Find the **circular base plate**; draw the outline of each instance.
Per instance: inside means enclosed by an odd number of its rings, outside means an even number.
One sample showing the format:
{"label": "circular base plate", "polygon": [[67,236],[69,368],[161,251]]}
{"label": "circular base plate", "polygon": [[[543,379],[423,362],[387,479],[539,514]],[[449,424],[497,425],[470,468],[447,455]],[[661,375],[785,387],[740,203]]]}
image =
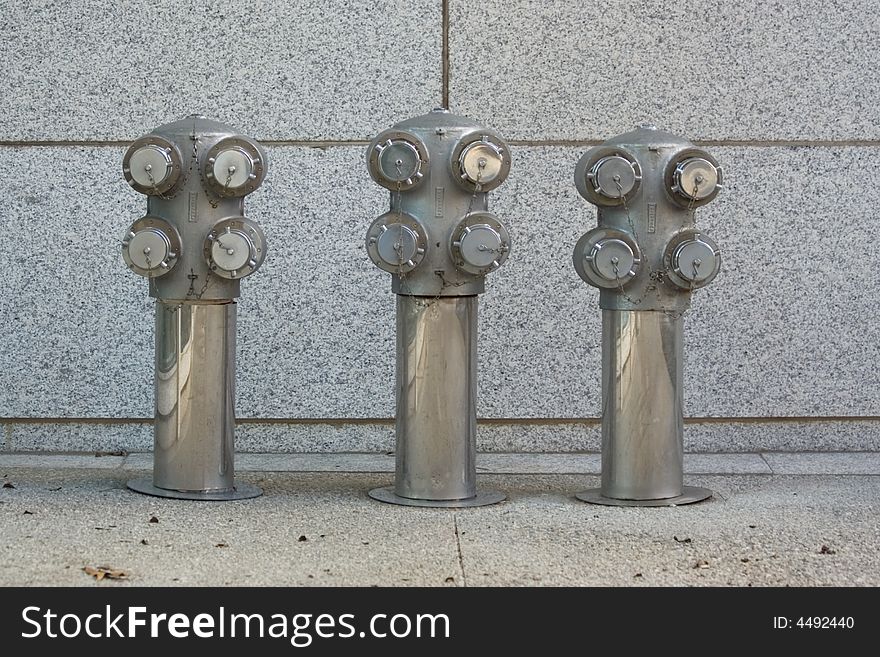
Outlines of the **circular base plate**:
{"label": "circular base plate", "polygon": [[457,500],[439,500],[417,499],[402,497],[395,494],[393,487],[384,487],[371,490],[368,495],[374,499],[385,503],[409,506],[440,508],[461,508],[485,506],[497,503],[506,499],[506,495],[502,493],[493,491],[482,491],[472,498]]}
{"label": "circular base plate", "polygon": [[593,504],[615,506],[649,507],[672,506],[684,505],[699,502],[712,497],[713,492],[705,488],[684,486],[681,495],[671,498],[638,500],[616,499],[602,496],[600,488],[591,489],[575,495],[577,499]]}
{"label": "circular base plate", "polygon": [[248,499],[262,495],[262,491],[259,487],[243,484],[239,484],[231,491],[181,491],[161,488],[154,485],[152,478],[144,478],[127,482],[127,487],[136,492],[158,497],[204,501],[222,501]]}

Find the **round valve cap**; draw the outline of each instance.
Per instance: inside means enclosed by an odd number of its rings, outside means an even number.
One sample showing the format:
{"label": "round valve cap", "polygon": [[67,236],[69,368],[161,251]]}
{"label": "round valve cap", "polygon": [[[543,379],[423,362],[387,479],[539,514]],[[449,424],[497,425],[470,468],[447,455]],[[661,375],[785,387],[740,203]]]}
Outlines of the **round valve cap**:
{"label": "round valve cap", "polygon": [[141,186],[150,188],[158,187],[167,181],[173,170],[172,161],[168,150],[154,145],[149,145],[138,149],[129,157],[128,164],[132,180]]}
{"label": "round valve cap", "polygon": [[169,272],[177,262],[180,251],[180,239],[174,228],[163,219],[148,216],[140,219],[133,224],[123,239],[122,246],[122,255],[127,265],[137,274],[151,278],[159,277]]}
{"label": "round valve cap", "polygon": [[501,185],[509,174],[511,162],[507,152],[507,147],[501,139],[491,134],[472,133],[461,140],[452,151],[452,166],[453,172],[467,189],[478,191],[489,191]]}
{"label": "round valve cap", "polygon": [[368,229],[366,239],[367,252],[373,263],[381,269],[390,273],[401,275],[413,270],[421,263],[426,254],[427,236],[426,231],[414,216],[398,211],[390,211],[376,218]]}
{"label": "round valve cap", "polygon": [[136,190],[147,195],[161,195],[172,189],[177,183],[181,174],[181,159],[175,144],[162,137],[151,134],[134,141],[123,158],[123,172],[127,182]]}
{"label": "round valve cap", "polygon": [[418,185],[425,177],[428,165],[428,152],[423,142],[413,134],[397,130],[387,130],[375,138],[371,144],[368,153],[368,170],[377,183],[393,191],[405,191]]}
{"label": "round valve cap", "polygon": [[462,259],[466,264],[478,268],[486,268],[493,264],[502,252],[503,241],[501,235],[489,225],[484,224],[467,227],[459,239],[459,251]]}
{"label": "round valve cap", "polygon": [[596,287],[608,289],[623,287],[639,274],[641,262],[641,251],[635,239],[629,234],[618,229],[599,227],[588,232],[581,237],[575,247],[573,257],[573,263],[576,271],[583,280]]}
{"label": "round valve cap", "polygon": [[380,146],[380,152],[378,158],[378,167],[383,177],[390,181],[403,183],[419,176],[421,162],[418,151],[412,143],[402,140],[389,141]]}
{"label": "round valve cap", "polygon": [[254,163],[250,156],[241,149],[233,148],[218,153],[212,165],[213,177],[226,189],[238,189],[245,185],[251,178],[254,168]]}
{"label": "round valve cap", "polygon": [[228,279],[239,279],[251,274],[261,265],[265,255],[265,239],[257,224],[244,217],[221,220],[212,229],[205,241],[204,248],[205,259],[213,274]]}
{"label": "round valve cap", "polygon": [[505,161],[503,153],[499,147],[485,138],[481,141],[470,144],[462,151],[459,161],[461,177],[473,184],[482,186],[491,184],[502,174]]}
{"label": "round valve cap", "polygon": [[475,275],[483,275],[499,268],[508,259],[510,248],[510,237],[505,227],[490,212],[475,212],[466,216],[453,231],[450,251],[456,267],[465,272]]}
{"label": "round valve cap", "polygon": [[246,235],[240,231],[234,230],[230,230],[217,236],[212,245],[211,260],[218,268],[231,272],[240,271],[251,259],[253,245]]}
{"label": "round valve cap", "polygon": [[379,257],[387,264],[395,267],[411,263],[422,247],[417,232],[401,223],[396,223],[384,227],[378,238],[377,249]]}
{"label": "round valve cap", "polygon": [[221,140],[208,150],[204,166],[204,178],[209,188],[216,194],[226,197],[237,197],[244,196],[255,190],[262,182],[265,176],[266,168],[263,155],[256,143],[246,137],[229,137]]}
{"label": "round valve cap", "polygon": [[616,199],[623,198],[635,190],[641,178],[639,173],[635,169],[630,161],[619,155],[611,155],[600,159],[593,166],[587,176],[592,183],[595,192],[609,198]]}
{"label": "round valve cap", "polygon": [[160,231],[155,229],[147,229],[136,233],[128,242],[128,255],[134,265],[145,270],[151,270],[159,268],[166,259],[171,251],[169,239]]}
{"label": "round valve cap", "polygon": [[666,248],[667,273],[670,280],[679,287],[685,289],[692,289],[706,285],[715,277],[720,269],[721,261],[720,251],[716,243],[707,236],[695,230],[687,230],[674,237]]}
{"label": "round valve cap", "polygon": [[691,157],[678,163],[673,173],[674,191],[688,199],[699,201],[709,198],[717,189],[719,182],[719,176],[718,169],[707,159],[700,157]]}
{"label": "round valve cap", "polygon": [[629,244],[620,239],[614,238],[599,240],[593,247],[587,258],[589,264],[597,275],[609,281],[627,280],[635,275],[638,265],[636,256]]}

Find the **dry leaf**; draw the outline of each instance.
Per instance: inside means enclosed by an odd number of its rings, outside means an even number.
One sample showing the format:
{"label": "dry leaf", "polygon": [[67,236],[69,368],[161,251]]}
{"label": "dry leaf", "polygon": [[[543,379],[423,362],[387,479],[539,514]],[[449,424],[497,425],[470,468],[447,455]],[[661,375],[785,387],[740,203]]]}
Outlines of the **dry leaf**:
{"label": "dry leaf", "polygon": [[217,543],[215,546],[215,547],[220,548],[227,548],[229,544],[225,543]]}
{"label": "dry leaf", "polygon": [[2,487],[8,489],[15,489],[15,487],[12,483],[8,482],[5,482]]}
{"label": "dry leaf", "polygon": [[306,536],[305,535],[301,535],[298,539],[299,542],[305,542],[308,540]]}
{"label": "dry leaf", "polygon": [[821,554],[829,554],[831,555],[836,554],[836,550],[833,549],[828,546],[823,544],[820,549],[819,552]]}
{"label": "dry leaf", "polygon": [[106,566],[101,566],[95,567],[87,566],[82,568],[82,571],[89,575],[94,577],[98,582],[104,579],[117,580],[128,579],[128,573],[122,570],[116,569]]}
{"label": "dry leaf", "polygon": [[674,540],[679,543],[691,543],[692,539],[688,537],[680,539],[676,536],[673,536]]}
{"label": "dry leaf", "polygon": [[705,560],[699,560],[694,564],[693,568],[696,569],[705,569],[709,568],[709,562]]}
{"label": "dry leaf", "polygon": [[159,522],[159,518],[154,515],[151,515],[149,521],[147,522],[155,524]]}

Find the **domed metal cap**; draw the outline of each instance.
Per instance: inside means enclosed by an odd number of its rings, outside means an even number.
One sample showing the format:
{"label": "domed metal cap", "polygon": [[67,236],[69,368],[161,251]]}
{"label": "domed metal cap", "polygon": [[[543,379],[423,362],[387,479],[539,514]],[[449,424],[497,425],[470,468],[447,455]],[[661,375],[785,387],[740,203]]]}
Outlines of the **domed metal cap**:
{"label": "domed metal cap", "polygon": [[462,271],[475,275],[484,275],[497,269],[506,261],[510,252],[510,236],[505,226],[490,212],[481,211],[470,213],[460,221],[453,231],[449,247],[451,256],[456,267]]}
{"label": "domed metal cap", "polygon": [[394,211],[378,216],[368,229],[366,239],[367,252],[372,262],[381,269],[390,273],[404,274],[416,268],[424,259],[427,246],[427,234],[420,222],[410,214]]}
{"label": "domed metal cap", "polygon": [[368,169],[372,178],[380,185],[393,191],[403,191],[411,189],[420,184],[428,170],[428,152],[424,143],[415,135],[405,131],[395,130],[387,130],[380,134],[370,145],[368,155]]}

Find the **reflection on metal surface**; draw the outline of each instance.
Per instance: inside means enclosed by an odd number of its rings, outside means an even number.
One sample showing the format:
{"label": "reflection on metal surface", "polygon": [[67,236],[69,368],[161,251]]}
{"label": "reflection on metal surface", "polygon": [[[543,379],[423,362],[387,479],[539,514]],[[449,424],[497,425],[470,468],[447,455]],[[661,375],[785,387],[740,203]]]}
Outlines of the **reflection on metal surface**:
{"label": "reflection on metal surface", "polygon": [[476,494],[475,446],[476,442],[476,348],[477,296],[431,299],[397,295],[397,436],[395,493],[404,498],[454,500],[472,497]]}
{"label": "reflection on metal surface", "polygon": [[236,306],[234,302],[215,304],[171,304],[158,301],[156,305],[156,344],[154,482],[160,488],[182,491],[231,491],[234,487],[234,397]]}
{"label": "reflection on metal surface", "polygon": [[681,358],[682,332],[681,319],[656,311],[623,311],[603,310],[603,443],[602,492],[609,497],[627,499],[673,498],[681,493],[683,452],[680,437],[682,429]]}

